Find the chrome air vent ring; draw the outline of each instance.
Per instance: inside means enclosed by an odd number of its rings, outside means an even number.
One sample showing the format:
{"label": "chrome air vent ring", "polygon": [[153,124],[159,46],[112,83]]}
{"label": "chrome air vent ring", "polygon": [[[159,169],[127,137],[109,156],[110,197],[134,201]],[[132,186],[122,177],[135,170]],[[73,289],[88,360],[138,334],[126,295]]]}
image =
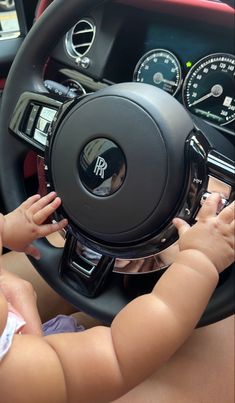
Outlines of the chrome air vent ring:
{"label": "chrome air vent ring", "polygon": [[89,51],[94,41],[95,36],[96,32],[96,28],[94,24],[91,20],[85,19],[80,19],[77,23],[66,35],[65,42],[65,46],[68,53],[71,57],[75,58],[83,56]]}

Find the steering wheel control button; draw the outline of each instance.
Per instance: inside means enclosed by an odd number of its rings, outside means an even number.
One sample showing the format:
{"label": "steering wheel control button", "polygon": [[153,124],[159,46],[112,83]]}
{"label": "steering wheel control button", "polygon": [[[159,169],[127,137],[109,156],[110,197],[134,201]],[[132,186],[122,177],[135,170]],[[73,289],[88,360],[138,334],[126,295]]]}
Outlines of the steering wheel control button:
{"label": "steering wheel control button", "polygon": [[34,128],[38,113],[39,113],[40,106],[38,105],[30,104],[29,109],[28,119],[26,121],[26,126],[24,131],[28,136],[32,136],[33,134],[33,128]]}
{"label": "steering wheel control button", "polygon": [[46,107],[42,107],[40,114],[40,117],[46,120],[51,123],[54,118],[56,113],[57,113],[57,110]]}
{"label": "steering wheel control button", "polygon": [[80,179],[85,187],[93,194],[102,197],[111,195],[120,188],[124,181],[126,173],[126,163],[124,154],[121,149],[113,142],[105,138],[98,138],[90,142],[85,146],[80,155],[78,167]]}
{"label": "steering wheel control button", "polygon": [[50,123],[49,121],[44,119],[41,117],[40,116],[37,122],[37,128],[41,131],[45,133],[47,133]]}
{"label": "steering wheel control button", "polygon": [[35,140],[41,144],[45,146],[47,141],[47,134],[42,131],[41,131],[37,129],[35,129],[33,137],[34,139]]}
{"label": "steering wheel control button", "polygon": [[46,107],[42,107],[40,113],[39,117],[37,121],[36,128],[33,136],[36,141],[45,146],[47,141],[47,137],[50,126],[57,112],[57,110]]}

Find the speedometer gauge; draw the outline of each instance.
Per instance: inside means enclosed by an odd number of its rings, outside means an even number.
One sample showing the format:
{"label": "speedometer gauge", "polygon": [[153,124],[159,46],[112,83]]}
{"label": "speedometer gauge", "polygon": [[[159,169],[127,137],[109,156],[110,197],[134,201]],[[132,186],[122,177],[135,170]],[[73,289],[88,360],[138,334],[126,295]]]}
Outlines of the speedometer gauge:
{"label": "speedometer gauge", "polygon": [[231,122],[235,119],[235,82],[234,78],[235,70],[235,56],[228,54],[218,53],[206,56],[195,64],[189,72],[185,80],[183,88],[183,101],[185,106],[193,113],[220,126],[223,126]]}
{"label": "speedometer gauge", "polygon": [[139,82],[144,83],[151,84],[171,94],[171,95],[175,95],[181,85],[182,77],[181,69],[180,64],[178,60],[175,55],[167,50],[163,49],[154,49],[142,56],[136,66],[134,71],[133,80]]}

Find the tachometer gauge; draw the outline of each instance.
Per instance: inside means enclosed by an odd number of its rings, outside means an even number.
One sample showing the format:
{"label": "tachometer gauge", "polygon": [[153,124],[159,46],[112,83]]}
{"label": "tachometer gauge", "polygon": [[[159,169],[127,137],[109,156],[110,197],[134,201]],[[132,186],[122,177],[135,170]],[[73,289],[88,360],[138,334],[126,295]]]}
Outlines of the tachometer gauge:
{"label": "tachometer gauge", "polygon": [[181,85],[182,77],[181,69],[180,64],[178,60],[175,55],[167,50],[161,49],[154,49],[142,56],[136,66],[134,71],[133,80],[139,82],[144,83],[151,84],[171,94],[171,95],[175,95]]}
{"label": "tachometer gauge", "polygon": [[192,113],[220,126],[226,125],[235,119],[235,82],[234,78],[235,68],[235,56],[228,54],[219,53],[206,56],[195,64],[189,72],[185,80],[183,88],[183,100],[184,104]]}

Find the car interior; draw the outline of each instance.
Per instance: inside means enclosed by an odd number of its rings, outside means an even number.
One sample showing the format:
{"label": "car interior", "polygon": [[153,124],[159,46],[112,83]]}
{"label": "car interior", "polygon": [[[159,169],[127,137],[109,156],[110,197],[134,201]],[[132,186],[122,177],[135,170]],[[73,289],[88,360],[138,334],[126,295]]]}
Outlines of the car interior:
{"label": "car interior", "polygon": [[[191,224],[195,223],[199,209],[211,192],[222,193],[224,207],[235,199],[234,165],[235,115],[235,80],[234,1],[186,0],[125,0],[109,1],[87,0],[17,0],[0,2],[0,212],[7,212],[15,208],[28,196],[39,191],[42,195],[54,189],[62,199],[62,206],[52,219],[68,218],[69,224],[62,236],[65,240],[64,248],[53,247],[46,239],[36,241],[42,256],[40,261],[30,258],[35,268],[56,291],[79,309],[108,324],[122,307],[135,297],[151,289],[173,260],[177,249],[177,234],[171,220],[177,215]],[[233,263],[220,277],[219,283],[198,326],[205,326],[234,314],[234,278],[235,268]],[[140,260],[145,262],[134,270],[132,263]]]}

